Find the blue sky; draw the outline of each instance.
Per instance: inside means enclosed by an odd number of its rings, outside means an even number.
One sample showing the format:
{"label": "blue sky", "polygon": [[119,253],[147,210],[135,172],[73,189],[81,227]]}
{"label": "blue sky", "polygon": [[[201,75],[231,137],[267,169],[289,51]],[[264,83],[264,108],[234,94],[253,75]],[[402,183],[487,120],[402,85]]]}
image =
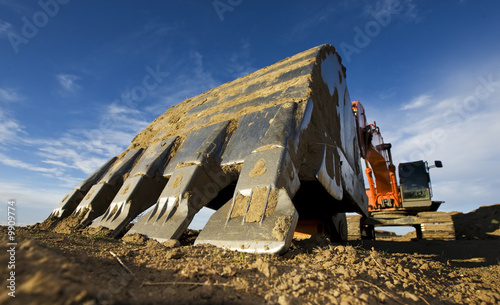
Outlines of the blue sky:
{"label": "blue sky", "polygon": [[500,146],[497,141],[500,130],[500,38],[500,1],[420,1],[398,0],[360,1],[259,1],[237,0],[195,1],[102,1],[52,0],[28,1],[0,0],[0,214],[0,221],[5,222],[8,199],[17,199],[18,223],[33,223],[45,219],[66,193],[108,159],[124,150],[135,135],[169,107],[185,99],[320,44],[329,43],[337,48],[347,69],[347,80],[351,98],[361,100],[371,121],[376,120],[386,141],[392,143],[395,162],[441,159],[446,167],[432,170],[435,199],[447,201],[442,210],[465,212],[498,202]]}

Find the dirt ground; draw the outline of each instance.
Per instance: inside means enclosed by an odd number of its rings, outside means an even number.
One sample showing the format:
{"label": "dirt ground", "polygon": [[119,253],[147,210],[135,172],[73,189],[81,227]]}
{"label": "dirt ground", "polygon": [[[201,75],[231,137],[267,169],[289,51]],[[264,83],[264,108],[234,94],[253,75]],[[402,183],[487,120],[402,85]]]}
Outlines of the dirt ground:
{"label": "dirt ground", "polygon": [[454,241],[411,240],[412,233],[402,237],[379,234],[384,239],[373,241],[351,241],[346,244],[335,244],[324,238],[295,239],[290,250],[282,256],[245,254],[207,246],[192,246],[198,232],[187,231],[180,241],[170,241],[162,244],[139,235],[123,240],[111,239],[97,232],[79,231],[65,234],[41,229],[40,225],[16,229],[15,266],[15,299],[9,296],[7,287],[9,252],[6,227],[0,227],[2,239],[0,253],[3,282],[0,304],[241,304],[500,304],[500,204],[479,209],[467,214],[453,213],[458,239]]}

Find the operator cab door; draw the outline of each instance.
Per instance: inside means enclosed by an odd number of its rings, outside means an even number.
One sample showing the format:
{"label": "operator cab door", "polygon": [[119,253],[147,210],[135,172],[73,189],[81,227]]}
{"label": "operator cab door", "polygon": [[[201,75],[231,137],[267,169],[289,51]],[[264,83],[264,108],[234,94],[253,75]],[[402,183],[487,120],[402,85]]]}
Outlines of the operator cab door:
{"label": "operator cab door", "polygon": [[432,197],[430,185],[430,179],[427,164],[423,161],[417,161],[415,162],[403,163],[399,164],[398,168],[402,201],[402,205],[405,209],[418,211],[423,210],[429,211],[432,204],[431,197]]}

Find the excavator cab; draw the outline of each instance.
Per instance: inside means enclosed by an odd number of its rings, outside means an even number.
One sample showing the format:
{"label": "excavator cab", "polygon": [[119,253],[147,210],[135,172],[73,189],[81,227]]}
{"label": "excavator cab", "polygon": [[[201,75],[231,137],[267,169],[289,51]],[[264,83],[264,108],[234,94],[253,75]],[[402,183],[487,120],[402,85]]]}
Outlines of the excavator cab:
{"label": "excavator cab", "polygon": [[429,167],[426,161],[416,161],[415,162],[401,163],[398,167],[400,186],[400,191],[402,199],[402,205],[404,209],[415,211],[436,211],[439,206],[442,202],[438,201],[432,201],[432,190],[429,172],[430,167],[442,167],[441,161],[435,161],[434,166]]}

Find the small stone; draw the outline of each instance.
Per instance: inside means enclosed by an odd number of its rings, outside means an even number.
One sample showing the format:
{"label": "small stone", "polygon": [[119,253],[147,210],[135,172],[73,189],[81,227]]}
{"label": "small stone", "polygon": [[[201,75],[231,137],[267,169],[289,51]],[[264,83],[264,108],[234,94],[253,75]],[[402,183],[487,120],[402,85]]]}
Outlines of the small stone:
{"label": "small stone", "polygon": [[384,293],[380,292],[378,295],[378,298],[380,302],[385,303],[387,299],[387,297]]}
{"label": "small stone", "polygon": [[336,264],[332,261],[329,261],[325,263],[324,262],[323,267],[325,269],[329,269],[335,265]]}
{"label": "small stone", "polygon": [[20,250],[24,250],[24,251],[28,250],[32,250],[30,249],[32,248],[37,244],[32,240],[27,240],[22,243],[21,244],[19,247]]}
{"label": "small stone", "polygon": [[462,294],[455,294],[453,297],[455,302],[460,303],[462,303]]}
{"label": "small stone", "polygon": [[163,295],[166,297],[172,297],[176,295],[176,290],[171,287],[167,287],[167,288],[163,290]]}
{"label": "small stone", "polygon": [[278,303],[281,305],[293,305],[295,304],[295,300],[292,296],[284,295],[280,295],[278,299]]}
{"label": "small stone", "polygon": [[175,248],[180,246],[180,241],[175,239],[167,239],[169,240],[165,240],[167,241],[160,243],[167,248]]}
{"label": "small stone", "polygon": [[345,251],[345,247],[343,246],[338,246],[334,249],[339,253],[344,253]]}
{"label": "small stone", "polygon": [[182,257],[184,255],[182,251],[179,250],[181,249],[175,248],[177,249],[173,249],[173,250],[166,253],[165,256],[168,259],[178,259]]}
{"label": "small stone", "polygon": [[409,292],[406,292],[405,294],[406,298],[408,298],[416,302],[417,302],[421,299],[419,297]]}
{"label": "small stone", "polygon": [[212,283],[209,281],[208,281],[204,283],[204,284],[201,288],[200,294],[201,298],[205,299],[209,299],[212,298],[214,291],[214,289]]}
{"label": "small stone", "polygon": [[369,299],[369,295],[365,293],[361,293],[363,294],[359,295],[359,299],[360,299],[368,303]]}
{"label": "small stone", "polygon": [[369,269],[368,272],[367,272],[370,277],[374,279],[378,279],[378,275],[376,271],[372,269]]}

